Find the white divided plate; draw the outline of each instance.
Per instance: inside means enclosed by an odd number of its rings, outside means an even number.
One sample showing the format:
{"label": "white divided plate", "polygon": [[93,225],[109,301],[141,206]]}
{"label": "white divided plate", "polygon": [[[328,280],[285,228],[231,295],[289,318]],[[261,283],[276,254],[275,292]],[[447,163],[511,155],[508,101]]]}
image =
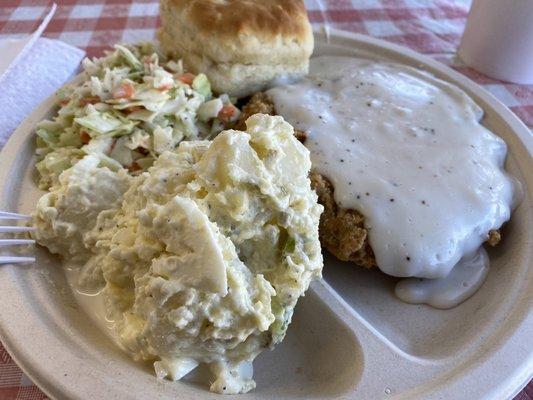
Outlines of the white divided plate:
{"label": "white divided plate", "polygon": [[[436,75],[463,88],[487,113],[482,123],[506,140],[510,150],[506,168],[523,182],[525,199],[503,230],[503,244],[490,251],[491,268],[487,281],[475,295],[460,306],[446,311],[402,303],[393,296],[394,279],[374,270],[364,270],[326,257],[323,280],[315,282],[305,298],[300,301],[285,341],[274,350],[262,353],[254,363],[257,389],[238,399],[322,398],[335,399],[509,399],[531,378],[533,371],[533,315],[531,311],[533,287],[533,211],[532,136],[526,127],[496,99],[465,77],[430,59],[403,48],[359,35],[331,31],[329,37],[316,33],[316,55],[355,55],[404,63],[431,71]],[[189,399],[220,398],[193,376],[181,382],[157,381],[150,366],[134,362],[117,348],[78,307],[68,286],[60,262],[38,247],[36,264],[29,266],[4,266],[0,268],[0,332],[2,342],[20,366],[50,397],[58,399]],[[34,183],[34,146],[33,129],[36,122],[53,114],[53,99],[48,99],[19,127],[0,155],[0,210],[31,213],[40,194]]]}

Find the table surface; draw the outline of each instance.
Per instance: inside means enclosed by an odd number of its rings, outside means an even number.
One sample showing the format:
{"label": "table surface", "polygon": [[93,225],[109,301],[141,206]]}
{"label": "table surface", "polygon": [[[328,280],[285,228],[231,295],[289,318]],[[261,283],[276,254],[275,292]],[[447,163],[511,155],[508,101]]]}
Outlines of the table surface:
{"label": "table surface", "polygon": [[[419,52],[427,54],[464,74],[488,90],[513,111],[529,128],[533,130],[533,85],[519,85],[502,82],[485,76],[467,67],[455,56],[467,17],[470,0],[306,0],[310,18],[315,27],[326,23],[333,28],[366,34],[406,46]],[[58,8],[54,17],[45,31],[44,36],[58,39],[85,50],[89,56],[99,56],[111,44],[121,42],[133,42],[153,39],[159,23],[158,12],[158,0],[57,0]],[[22,37],[36,29],[51,4],[48,0],[0,0],[0,39]],[[0,400],[38,400],[47,398],[22,372],[0,344]],[[519,400],[533,400],[533,381],[514,399]]]}

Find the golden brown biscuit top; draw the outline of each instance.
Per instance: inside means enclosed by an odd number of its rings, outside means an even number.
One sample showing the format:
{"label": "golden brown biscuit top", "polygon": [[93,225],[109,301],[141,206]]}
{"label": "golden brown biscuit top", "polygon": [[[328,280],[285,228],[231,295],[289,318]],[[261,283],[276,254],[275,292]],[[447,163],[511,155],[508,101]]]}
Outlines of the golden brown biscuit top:
{"label": "golden brown biscuit top", "polygon": [[203,33],[213,33],[220,36],[253,35],[257,37],[268,39],[278,36],[289,37],[306,40],[311,31],[305,7],[303,0],[172,0],[172,4],[177,8],[179,13],[187,13],[192,23]]}

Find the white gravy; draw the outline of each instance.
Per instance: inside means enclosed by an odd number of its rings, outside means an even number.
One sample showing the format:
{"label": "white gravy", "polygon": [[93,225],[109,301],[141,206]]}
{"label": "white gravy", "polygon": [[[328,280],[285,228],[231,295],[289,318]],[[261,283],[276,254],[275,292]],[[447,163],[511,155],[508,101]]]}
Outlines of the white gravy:
{"label": "white gravy", "polygon": [[396,296],[401,300],[408,303],[417,304],[424,303],[439,309],[448,309],[456,306],[473,295],[477,291],[484,281],[488,273],[489,267],[489,260],[488,255],[482,247],[472,256],[466,256],[462,259],[459,262],[446,277],[438,279],[412,278],[406,278],[401,280],[396,284],[395,291]]}
{"label": "white gravy", "polygon": [[309,133],[305,144],[310,151],[314,169],[328,178],[334,185],[336,202],[340,207],[355,209],[365,215],[365,224],[378,266],[385,273],[400,277],[439,278],[446,277],[464,255],[474,253],[487,238],[489,230],[498,228],[509,219],[513,203],[514,181],[502,170],[506,154],[506,143],[479,124],[483,111],[460,89],[419,70],[405,66],[346,57],[319,57],[312,60],[310,76],[296,84],[273,88],[267,92],[274,102],[276,111],[295,127]]}

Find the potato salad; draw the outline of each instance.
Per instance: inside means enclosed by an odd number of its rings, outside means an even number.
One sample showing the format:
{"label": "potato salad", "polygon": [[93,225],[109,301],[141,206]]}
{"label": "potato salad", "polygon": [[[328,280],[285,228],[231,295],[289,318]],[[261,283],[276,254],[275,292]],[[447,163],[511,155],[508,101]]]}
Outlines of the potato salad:
{"label": "potato salad", "polygon": [[158,377],[179,380],[200,364],[207,364],[214,376],[209,390],[219,393],[233,394],[247,392],[255,387],[250,368],[252,360],[264,349],[272,348],[284,338],[298,299],[307,289],[312,279],[321,276],[322,258],[318,234],[319,217],[322,211],[308,177],[311,166],[309,152],[293,135],[293,128],[280,117],[257,114],[247,119],[247,131],[225,130],[212,140],[181,141],[176,149],[164,149],[145,172],[132,176],[119,166],[112,168],[99,152],[81,155],[81,160],[61,173],[49,192],[39,202],[35,216],[36,240],[80,270],[79,285],[100,288],[105,299],[108,319],[113,321],[118,344],[134,358],[152,363]]}

